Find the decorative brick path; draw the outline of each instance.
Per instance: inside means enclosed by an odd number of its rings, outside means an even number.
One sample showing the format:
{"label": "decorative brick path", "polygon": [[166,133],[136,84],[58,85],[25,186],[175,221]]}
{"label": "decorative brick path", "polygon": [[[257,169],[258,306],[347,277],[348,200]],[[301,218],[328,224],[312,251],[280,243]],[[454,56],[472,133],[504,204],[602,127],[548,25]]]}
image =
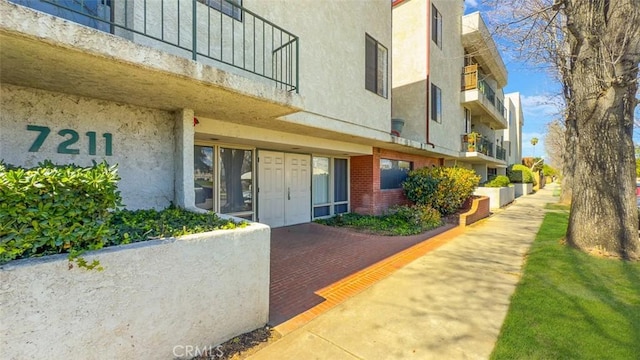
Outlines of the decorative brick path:
{"label": "decorative brick path", "polygon": [[371,285],[400,267],[438,246],[462,231],[460,227],[441,235],[437,235],[453,228],[453,225],[448,225],[420,235],[401,237],[378,236],[359,233],[339,228],[334,228],[313,223],[294,226],[272,229],[271,248],[270,324],[274,326],[283,324],[277,328],[282,333],[287,333]]}

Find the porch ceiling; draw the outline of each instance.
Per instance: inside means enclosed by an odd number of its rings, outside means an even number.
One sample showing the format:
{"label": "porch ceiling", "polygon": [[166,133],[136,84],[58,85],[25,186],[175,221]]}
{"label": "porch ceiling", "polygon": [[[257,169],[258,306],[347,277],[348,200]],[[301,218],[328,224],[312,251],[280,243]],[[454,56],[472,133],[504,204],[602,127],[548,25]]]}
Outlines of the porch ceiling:
{"label": "porch ceiling", "polygon": [[[300,103],[297,95],[274,89],[269,89],[267,85],[257,83],[246,86],[251,81],[209,66],[152,49],[106,34],[91,34],[100,40],[101,36],[109,37],[109,42],[116,42],[125,47],[121,53],[129,52],[144,60],[136,63],[124,59],[56,44],[0,29],[0,42],[2,46],[0,53],[0,82],[34,88],[170,111],[185,108],[193,109],[197,114],[222,119],[242,119],[246,121],[271,119],[297,111],[298,107],[293,103]],[[270,95],[276,92],[276,99],[252,96],[251,92]],[[152,67],[150,61],[156,62]],[[190,77],[184,74],[195,74]]]}

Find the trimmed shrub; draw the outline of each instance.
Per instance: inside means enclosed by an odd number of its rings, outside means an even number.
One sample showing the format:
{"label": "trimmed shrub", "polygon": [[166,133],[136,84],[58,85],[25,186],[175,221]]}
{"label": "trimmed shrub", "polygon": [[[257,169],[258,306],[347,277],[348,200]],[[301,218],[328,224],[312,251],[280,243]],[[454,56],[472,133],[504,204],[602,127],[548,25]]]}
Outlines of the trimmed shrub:
{"label": "trimmed shrub", "polygon": [[73,165],[56,166],[48,160],[32,170],[0,164],[0,263],[18,258],[73,251],[100,249],[112,234],[108,224],[112,211],[121,206],[121,197],[117,187],[118,178],[116,166],[110,166],[105,162],[85,168]]}
{"label": "trimmed shrub", "polygon": [[75,259],[80,267],[101,269],[97,260],[89,264],[78,255],[88,250],[164,237],[170,237],[222,229],[231,229],[247,226],[246,222],[239,223],[221,218],[214,213],[196,213],[173,207],[161,211],[151,210],[118,210],[122,206],[117,184],[119,179],[116,166],[110,166],[103,162],[87,168],[70,165],[58,166],[47,161],[32,169],[10,167],[0,163],[0,265],[14,259],[70,252],[70,260]]}
{"label": "trimmed shrub", "polygon": [[423,231],[431,230],[442,225],[441,214],[429,205],[417,205],[409,206],[403,205],[405,206],[396,206],[390,209],[390,213],[405,220],[406,222],[419,228]]}
{"label": "trimmed shrub", "polygon": [[444,215],[455,213],[461,207],[465,200],[471,196],[474,190],[478,185],[480,178],[473,170],[456,167],[425,167],[410,172],[403,185],[404,192],[408,199],[418,205],[428,205]]}
{"label": "trimmed shrub", "polygon": [[516,183],[533,183],[534,179],[533,174],[529,168],[524,165],[518,164],[510,165],[507,170],[507,174],[511,182]]}
{"label": "trimmed shrub", "polygon": [[485,187],[506,187],[510,185],[511,184],[510,180],[507,176],[503,175],[499,175],[490,181],[485,182],[482,186]]}

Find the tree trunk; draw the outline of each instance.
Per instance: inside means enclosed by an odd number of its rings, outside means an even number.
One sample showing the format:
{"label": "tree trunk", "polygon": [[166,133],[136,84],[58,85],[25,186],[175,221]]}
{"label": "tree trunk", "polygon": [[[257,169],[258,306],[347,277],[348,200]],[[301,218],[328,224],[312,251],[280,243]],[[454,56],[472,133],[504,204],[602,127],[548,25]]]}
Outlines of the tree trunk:
{"label": "tree trunk", "polygon": [[576,163],[576,157],[571,155],[576,153],[576,145],[577,141],[576,132],[576,124],[575,117],[569,108],[566,111],[566,116],[567,118],[565,122],[566,125],[564,143],[565,141],[564,148],[565,154],[563,157],[563,175],[561,187],[562,190],[559,201],[562,204],[570,204],[572,197],[572,190],[574,174]]}
{"label": "tree trunk", "polygon": [[572,56],[569,74],[571,79],[571,106],[575,113],[575,147],[566,149],[573,152],[573,164],[567,163],[572,169],[571,189],[571,211],[567,236],[568,243],[586,251],[598,251],[628,259],[638,259],[640,255],[640,242],[638,236],[638,214],[635,195],[635,164],[632,134],[633,128],[633,112],[637,102],[635,95],[637,89],[638,67],[640,60],[640,0],[617,0],[611,4],[606,0],[565,0],[563,11],[567,17]]}

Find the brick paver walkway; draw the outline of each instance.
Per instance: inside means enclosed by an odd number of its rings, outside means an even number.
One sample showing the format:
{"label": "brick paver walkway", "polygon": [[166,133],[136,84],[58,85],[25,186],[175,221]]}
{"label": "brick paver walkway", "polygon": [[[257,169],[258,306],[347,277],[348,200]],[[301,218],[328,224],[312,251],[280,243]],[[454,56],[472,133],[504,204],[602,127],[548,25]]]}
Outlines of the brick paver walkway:
{"label": "brick paver walkway", "polygon": [[453,227],[448,225],[420,235],[401,237],[380,236],[358,233],[343,228],[334,228],[313,223],[294,226],[272,229],[271,244],[270,324],[274,326],[286,321],[326,300],[315,293],[320,290],[352,274]]}

